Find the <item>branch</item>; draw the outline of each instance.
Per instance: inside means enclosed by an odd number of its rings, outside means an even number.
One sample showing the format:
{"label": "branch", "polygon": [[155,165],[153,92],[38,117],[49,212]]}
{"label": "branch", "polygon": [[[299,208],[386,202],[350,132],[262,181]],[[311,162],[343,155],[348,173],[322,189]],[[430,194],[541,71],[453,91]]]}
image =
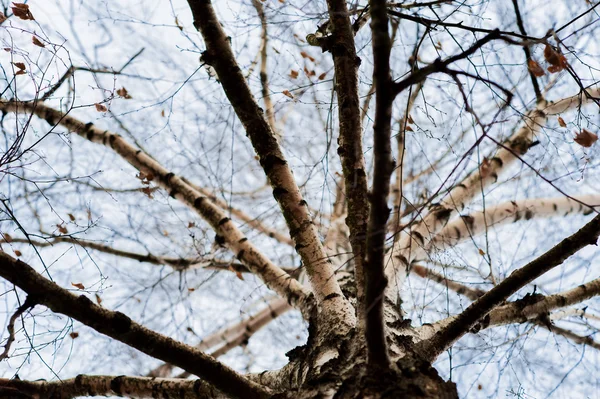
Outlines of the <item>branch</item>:
{"label": "branch", "polygon": [[[511,151],[501,147],[494,156],[489,156],[490,162],[484,173],[479,168],[450,190],[444,199],[439,203],[431,206],[429,210],[418,223],[413,224],[408,232],[402,231],[402,236],[398,239],[389,255],[391,266],[386,270],[388,274],[396,273],[401,286],[406,275],[403,271],[419,256],[438,232],[447,225],[448,221],[459,211],[463,209],[484,189],[496,182],[500,173],[517,160],[514,153],[525,154],[529,149],[537,132],[541,129],[546,118],[545,114],[538,109],[545,105],[540,103],[537,110],[531,113],[525,118],[525,122],[506,142]],[[389,296],[393,296],[393,292],[390,292]]]}
{"label": "branch", "polygon": [[276,123],[274,113],[274,109],[270,94],[267,71],[267,46],[268,42],[267,21],[262,4],[259,0],[252,0],[252,3],[256,10],[261,23],[261,38],[260,57],[261,61],[260,72],[260,79],[262,90],[262,95],[266,111],[265,111],[267,119],[272,130],[277,134],[276,127]]}
{"label": "branch", "polygon": [[355,282],[357,290],[358,315],[361,322],[364,314],[364,265],[366,254],[366,240],[369,205],[367,195],[367,183],[365,161],[363,156],[361,114],[358,93],[358,68],[361,62],[356,53],[353,29],[345,0],[328,0],[327,4],[332,28],[331,45],[335,74],[335,81],[334,88],[336,92],[338,103],[338,114],[339,126],[338,151],[341,161],[345,185],[348,214],[345,221],[349,229],[355,272]]}
{"label": "branch", "polygon": [[123,159],[137,169],[152,177],[156,184],[167,190],[172,197],[177,199],[195,211],[210,224],[217,234],[224,239],[226,245],[247,268],[262,278],[267,286],[289,301],[294,306],[298,307],[307,317],[311,312],[312,302],[309,291],[270,260],[251,243],[235,225],[223,210],[188,184],[180,177],[169,171],[152,158],[127,142],[120,135],[96,127],[91,123],[85,124],[70,116],[39,103],[0,100],[0,110],[17,113],[32,113],[52,125],[61,125],[76,133],[80,136],[92,142],[102,144],[110,148],[120,155]]}
{"label": "branch", "polygon": [[[517,25],[522,35],[526,36],[527,35],[519,8],[518,4],[518,0],[512,0],[513,6],[515,10],[516,18]],[[537,101],[543,100],[537,79],[533,72],[528,68],[528,72],[533,86]],[[530,66],[529,65],[530,61],[532,61],[531,53],[528,44],[523,45],[523,49],[526,59],[526,65]]]}
{"label": "branch", "polygon": [[20,317],[26,311],[31,308],[35,305],[30,297],[27,297],[24,303],[20,306],[18,308],[10,318],[7,328],[8,334],[9,334],[6,343],[4,347],[4,351],[0,355],[0,362],[3,360],[8,358],[11,346],[15,339],[15,335],[14,326],[16,319]]}
{"label": "branch", "polygon": [[[233,325],[220,330],[204,338],[195,348],[201,351],[206,351],[220,344],[220,348],[210,354],[216,358],[224,354],[231,349],[238,346],[243,343],[248,341],[250,337],[274,319],[291,309],[284,299],[278,298],[268,304],[266,308],[254,315]],[[169,375],[174,367],[172,364],[164,364],[147,373],[149,377],[165,377]],[[180,378],[187,378],[190,374],[185,372],[177,377]]]}
{"label": "branch", "polygon": [[416,350],[431,362],[441,353],[467,332],[482,318],[496,306],[528,283],[564,262],[567,258],[588,245],[595,245],[600,234],[600,215],[598,215],[577,232],[564,240],[550,250],[522,268],[515,271],[508,277],[472,304],[452,321],[430,338],[421,342],[416,346]]}
{"label": "branch", "polygon": [[28,265],[0,251],[0,275],[27,293],[35,303],[44,305],[54,312],[68,316],[92,328],[97,331],[134,348],[150,356],[173,364],[202,378],[223,392],[235,397],[246,398],[265,398],[269,396],[263,388],[251,382],[211,357],[189,346],[157,333],[134,322],[123,313],[110,311],[95,304],[84,295],[77,296],[44,278]]}
{"label": "branch", "polygon": [[370,209],[367,234],[367,255],[364,267],[365,285],[364,322],[369,364],[381,367],[389,367],[389,359],[386,346],[383,315],[383,298],[387,281],[384,270],[384,258],[386,231],[386,226],[390,213],[388,205],[388,198],[390,190],[390,179],[395,166],[392,156],[391,141],[391,121],[393,100],[395,96],[392,90],[389,60],[391,48],[391,42],[388,30],[388,21],[386,4],[385,0],[371,0],[371,23],[374,59],[374,67],[373,78],[375,83],[376,103],[374,129],[374,169],[373,184],[370,197]]}
{"label": "branch", "polygon": [[[574,198],[561,197],[555,198],[528,199],[517,201],[509,201],[487,209],[483,212],[475,212],[466,215],[462,215],[454,221],[446,225],[431,241],[427,248],[421,250],[413,256],[417,259],[429,249],[434,246],[440,246],[453,247],[468,238],[484,233],[488,228],[508,223],[516,223],[520,221],[543,217],[564,217],[569,215],[578,214],[588,215],[594,212],[596,207],[600,211],[600,195],[588,195]],[[582,205],[584,203],[590,206]]]}
{"label": "branch", "polygon": [[579,303],[598,295],[600,295],[600,278],[578,286],[573,289],[545,297],[540,295],[534,297],[535,303],[529,304],[525,298],[496,308],[474,326],[474,330],[479,330],[494,326],[509,324],[517,322],[521,323],[535,319],[547,314],[556,309],[565,307]]}
{"label": "branch", "polygon": [[438,58],[431,64],[425,67],[419,69],[409,74],[409,76],[398,82],[394,83],[394,87],[393,91],[397,94],[411,86],[422,82],[430,75],[435,73],[446,72],[448,71],[448,66],[456,61],[467,58],[472,55],[478,50],[486,44],[494,40],[501,38],[500,30],[495,30],[477,41],[469,48],[459,54],[450,57],[442,61],[442,60]]}
{"label": "branch", "polygon": [[194,19],[194,25],[203,36],[207,49],[202,56],[202,61],[210,65],[215,69],[225,93],[238,117],[242,123],[273,189],[273,194],[281,209],[297,251],[301,257],[309,278],[322,314],[327,318],[334,318],[338,324],[343,321],[349,328],[355,324],[354,310],[343,294],[334,276],[334,272],[329,262],[309,213],[307,204],[301,195],[292,173],[271,128],[265,118],[263,111],[255,101],[236,61],[226,34],[217,18],[210,1],[198,1],[188,0]]}
{"label": "branch", "polygon": [[76,378],[50,382],[42,380],[34,381],[27,381],[16,379],[0,379],[0,394],[6,398],[50,398],[71,399],[79,397],[96,396],[112,396],[132,398],[147,398],[152,397],[189,399],[212,398],[224,398],[223,393],[218,391],[202,380],[190,380],[121,376],[106,376],[78,375]]}

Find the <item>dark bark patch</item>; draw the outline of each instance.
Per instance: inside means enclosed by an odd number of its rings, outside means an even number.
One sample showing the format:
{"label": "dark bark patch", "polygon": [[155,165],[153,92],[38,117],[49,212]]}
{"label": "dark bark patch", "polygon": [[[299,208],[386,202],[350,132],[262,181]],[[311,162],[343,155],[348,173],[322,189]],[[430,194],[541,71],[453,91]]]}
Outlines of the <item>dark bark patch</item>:
{"label": "dark bark patch", "polygon": [[332,293],[328,295],[324,298],[324,301],[330,300],[335,298],[340,297],[340,294],[336,293]]}
{"label": "dark bark patch", "polygon": [[461,218],[465,224],[468,228],[468,229],[472,231],[474,226],[474,217],[473,217],[469,215],[461,215]]}
{"label": "dark bark patch", "polygon": [[110,383],[110,386],[111,390],[118,394],[120,396],[124,395],[121,389],[122,388],[123,380],[125,376],[120,376],[113,378]]}
{"label": "dark bark patch", "polygon": [[115,330],[117,333],[121,334],[128,333],[131,328],[132,321],[129,317],[124,314],[120,312],[115,312],[113,318],[112,317],[114,331]]}
{"label": "dark bark patch", "polygon": [[451,209],[447,208],[442,208],[440,209],[435,211],[435,218],[443,224],[446,224],[448,221],[452,212]]}
{"label": "dark bark patch", "polygon": [[238,260],[242,261],[243,259],[243,258],[245,251],[244,249],[243,249],[239,251],[236,257],[237,257]]}
{"label": "dark bark patch", "polygon": [[219,226],[221,226],[230,221],[231,220],[227,217],[225,217],[221,219],[218,223]]}
{"label": "dark bark patch", "polygon": [[248,238],[246,237],[241,238],[243,239],[238,240],[238,243],[242,243],[248,240]]}
{"label": "dark bark patch", "polygon": [[280,187],[276,187],[273,191],[273,195],[276,200],[279,201],[280,197],[283,195],[287,194],[289,192],[285,189]]}
{"label": "dark bark patch", "polygon": [[206,197],[202,196],[199,197],[195,199],[197,200],[194,201],[194,205],[196,208],[200,208],[204,200],[206,200]]}
{"label": "dark bark patch", "polygon": [[288,163],[286,161],[278,156],[274,155],[265,155],[267,156],[262,156],[260,157],[260,161],[261,165],[266,173],[268,174],[275,166],[280,166],[285,165]]}

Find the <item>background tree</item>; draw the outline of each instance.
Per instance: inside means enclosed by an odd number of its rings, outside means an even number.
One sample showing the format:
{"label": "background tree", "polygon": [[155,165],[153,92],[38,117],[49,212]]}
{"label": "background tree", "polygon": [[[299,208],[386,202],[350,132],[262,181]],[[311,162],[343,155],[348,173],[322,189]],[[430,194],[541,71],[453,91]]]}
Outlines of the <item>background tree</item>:
{"label": "background tree", "polygon": [[97,2],[58,1],[3,4],[0,25],[4,84],[0,92],[2,119],[0,262],[5,321],[0,359],[0,393],[6,397],[70,397],[107,395],[131,397],[397,397],[590,396],[597,384],[598,281],[596,244],[600,230],[597,160],[598,98],[597,2],[554,0],[550,14],[541,2],[497,1],[348,2],[243,1]]}

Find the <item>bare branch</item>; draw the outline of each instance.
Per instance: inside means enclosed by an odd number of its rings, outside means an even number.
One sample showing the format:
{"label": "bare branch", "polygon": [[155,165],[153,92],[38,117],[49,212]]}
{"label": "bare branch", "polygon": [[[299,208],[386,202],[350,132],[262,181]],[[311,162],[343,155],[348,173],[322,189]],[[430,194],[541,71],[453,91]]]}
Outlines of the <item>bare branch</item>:
{"label": "bare branch", "polygon": [[388,205],[388,199],[390,188],[390,179],[395,166],[392,156],[391,141],[391,122],[393,101],[395,96],[392,91],[391,78],[389,60],[391,48],[391,42],[388,30],[388,21],[386,4],[385,0],[371,0],[371,24],[374,58],[374,68],[373,77],[375,85],[376,104],[374,130],[374,170],[373,183],[370,199],[370,209],[367,234],[367,256],[364,268],[365,284],[364,324],[369,364],[381,367],[388,367],[389,363],[385,338],[383,315],[383,299],[387,281],[384,270],[384,253],[385,249],[386,227],[390,212]]}
{"label": "bare branch", "polygon": [[190,186],[180,177],[169,171],[148,155],[125,141],[120,135],[96,127],[91,123],[86,124],[70,116],[48,107],[41,103],[34,103],[14,101],[0,101],[0,108],[6,112],[25,113],[33,113],[53,125],[59,124],[66,127],[71,131],[92,142],[102,144],[112,149],[126,161],[137,169],[147,174],[151,174],[157,184],[167,190],[172,197],[178,199],[202,216],[224,240],[226,245],[248,269],[260,276],[267,285],[295,306],[299,307],[307,315],[311,313],[310,294],[303,286],[274,264],[255,247],[242,233],[222,209],[214,204],[206,197]]}
{"label": "bare branch", "polygon": [[213,398],[225,398],[224,394],[200,379],[192,380],[121,376],[79,375],[75,378],[50,382],[44,380],[30,381],[15,379],[0,379],[0,394],[4,393],[6,398],[20,397],[8,395],[10,394],[19,395],[23,398],[51,398],[72,399],[84,396],[113,396],[139,399],[152,397],[190,399]]}
{"label": "bare branch", "polygon": [[349,327],[355,324],[354,310],[341,291],[309,213],[307,204],[301,194],[275,136],[264,116],[263,110],[259,108],[236,61],[226,35],[217,18],[210,1],[193,1],[188,1],[194,18],[194,24],[201,33],[208,49],[202,54],[202,60],[214,68],[226,94],[238,117],[243,124],[273,189],[273,194],[279,205],[285,218],[297,251],[302,259],[319,305],[324,317],[343,322]]}
{"label": "bare branch", "polygon": [[95,304],[84,295],[75,295],[44,278],[28,265],[0,251],[0,275],[30,295],[35,303],[46,306],[54,312],[68,316],[90,327],[99,332],[135,348],[148,355],[173,364],[203,378],[220,390],[235,397],[246,398],[265,398],[269,396],[264,389],[198,350],[148,329],[133,321],[123,313],[110,311]]}
{"label": "bare branch", "polygon": [[572,236],[566,238],[550,250],[525,266],[515,271],[507,278],[476,301],[446,326],[439,331],[432,337],[419,343],[416,348],[426,359],[433,360],[448,347],[473,327],[477,322],[488,314],[492,309],[526,284],[564,262],[567,258],[588,245],[596,245],[600,230],[600,215],[598,215]]}

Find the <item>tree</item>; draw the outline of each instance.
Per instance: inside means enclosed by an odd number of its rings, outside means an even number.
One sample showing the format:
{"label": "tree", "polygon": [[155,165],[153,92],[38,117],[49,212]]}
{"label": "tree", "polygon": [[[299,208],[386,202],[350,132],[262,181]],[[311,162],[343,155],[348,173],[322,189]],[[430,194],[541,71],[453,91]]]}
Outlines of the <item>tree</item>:
{"label": "tree", "polygon": [[[0,267],[6,312],[0,393],[17,398],[99,396],[149,397],[432,398],[499,395],[504,389],[522,398],[526,390],[545,393],[590,392],[598,380],[580,377],[576,388],[568,376],[588,374],[600,345],[595,339],[600,281],[595,270],[600,222],[597,165],[597,46],[594,40],[597,3],[557,1],[554,16],[547,17],[531,2],[459,2],[448,0],[391,3],[383,1],[318,3],[190,0],[155,4],[121,2],[95,7],[74,2],[6,4],[0,16],[5,84],[0,95],[4,141],[1,160],[2,204]],[[535,380],[530,376],[555,361],[562,377]],[[270,371],[248,360],[252,353],[269,361]],[[215,359],[236,348],[240,357],[251,345],[246,358]],[[559,347],[561,357],[539,350],[550,343]],[[290,350],[280,369],[281,356],[262,352]],[[242,308],[241,320],[219,326]],[[265,327],[262,343],[252,336]],[[290,310],[282,325],[273,321]],[[106,375],[89,375],[91,370],[107,370]],[[505,374],[505,358],[514,371]]]}

